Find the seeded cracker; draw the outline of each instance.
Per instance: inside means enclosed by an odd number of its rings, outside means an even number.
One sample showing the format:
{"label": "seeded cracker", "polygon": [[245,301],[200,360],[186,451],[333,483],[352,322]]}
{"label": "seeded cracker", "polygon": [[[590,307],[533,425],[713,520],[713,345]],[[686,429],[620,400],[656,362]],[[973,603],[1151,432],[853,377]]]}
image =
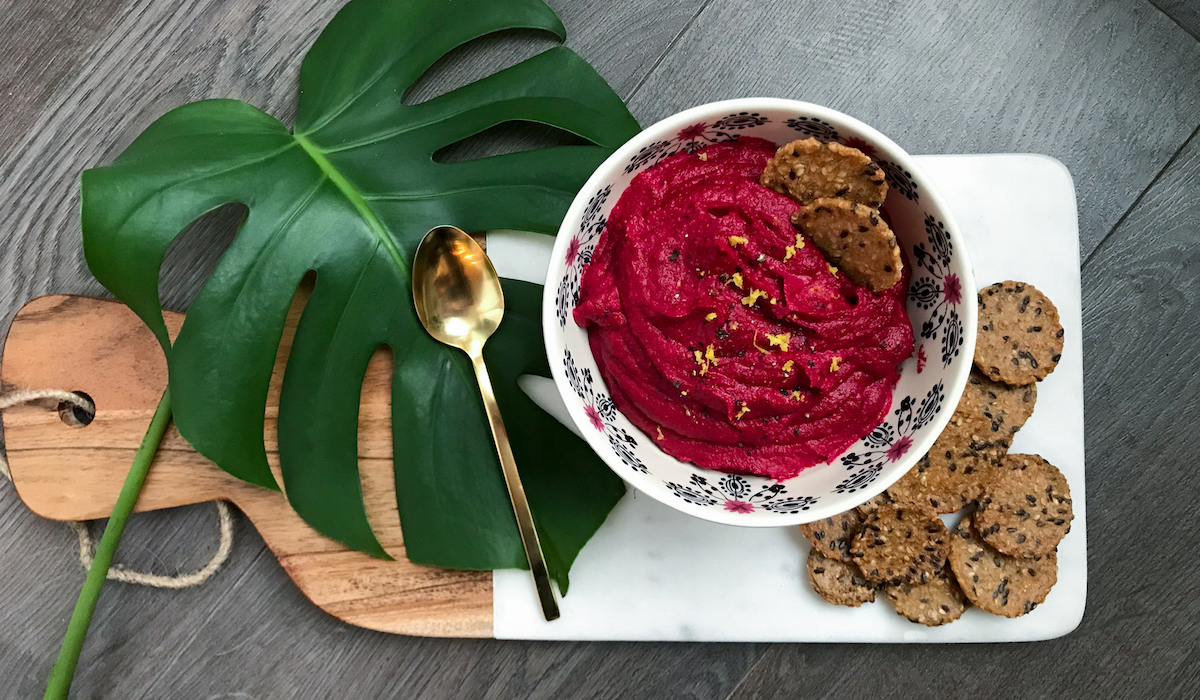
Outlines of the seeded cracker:
{"label": "seeded cracker", "polygon": [[943,567],[931,577],[927,584],[904,584],[888,587],[887,596],[897,613],[913,622],[933,627],[950,623],[959,618],[969,605],[957,581],[947,567]]}
{"label": "seeded cracker", "polygon": [[897,503],[930,507],[936,513],[953,513],[980,496],[982,490],[979,475],[972,463],[965,463],[954,458],[959,451],[953,444],[949,427],[933,445],[930,452],[923,456],[914,467],[888,489],[888,494]]}
{"label": "seeded cracker", "polygon": [[779,148],[760,178],[761,184],[806,205],[816,199],[826,197],[836,197],[877,209],[884,203],[888,188],[883,170],[861,151],[836,142],[822,143],[813,137],[792,142]]}
{"label": "seeded cracker", "polygon": [[975,365],[990,379],[1016,385],[1025,385],[1044,378],[1053,370],[1061,357],[1064,331],[1056,308],[1051,301],[1031,285],[1009,280],[986,287],[978,295],[979,314],[977,341],[974,358]]}
{"label": "seeded cracker", "polygon": [[943,523],[930,509],[909,504],[883,505],[866,519],[851,548],[851,554],[867,580],[895,585],[900,583],[927,582],[933,574],[943,566],[947,553],[948,534]]}
{"label": "seeded cracker", "polygon": [[813,523],[800,525],[801,532],[810,543],[814,549],[829,558],[840,559],[848,562],[852,560],[849,554],[850,544],[859,529],[862,520],[857,511],[850,510]]}
{"label": "seeded cracker", "polygon": [[947,426],[926,455],[903,477],[887,490],[894,501],[927,505],[939,513],[955,512],[980,497],[991,474],[1001,468],[1012,437],[1032,414],[1036,399],[1036,386],[1013,387],[992,382],[973,370],[958,406]]}
{"label": "seeded cracker", "polygon": [[1013,386],[992,381],[982,375],[976,368],[971,373],[956,412],[964,420],[975,424],[974,430],[992,441],[1010,441],[1032,414],[1036,405],[1037,385]]}
{"label": "seeded cracker", "polygon": [[966,596],[976,606],[990,613],[1007,617],[1018,617],[1031,611],[1044,600],[1057,580],[1057,558],[1054,552],[1037,559],[1023,559],[1008,556],[995,550],[982,541],[970,526],[970,518],[964,518],[950,535],[950,566]]}
{"label": "seeded cracker", "polygon": [[810,581],[817,592],[823,599],[832,604],[856,607],[875,600],[876,589],[862,577],[853,564],[825,557],[813,548],[807,557],[807,568]]}
{"label": "seeded cracker", "polygon": [[988,484],[973,521],[981,538],[998,551],[1015,557],[1032,558],[1052,553],[1069,530],[1074,515],[1067,480],[1058,469],[1039,455],[1007,455],[1001,473]]}
{"label": "seeded cracker", "polygon": [[901,279],[902,261],[895,235],[876,210],[841,198],[818,198],[792,216],[792,223],[812,240],[827,259],[845,273],[850,280],[876,291],[888,290]]}

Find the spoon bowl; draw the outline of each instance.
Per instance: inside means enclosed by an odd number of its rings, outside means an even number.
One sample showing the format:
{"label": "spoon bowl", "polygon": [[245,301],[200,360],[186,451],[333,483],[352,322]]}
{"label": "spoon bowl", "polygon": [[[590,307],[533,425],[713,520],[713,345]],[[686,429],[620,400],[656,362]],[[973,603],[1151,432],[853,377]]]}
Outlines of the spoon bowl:
{"label": "spoon bowl", "polygon": [[413,265],[413,294],[418,316],[422,324],[433,337],[443,343],[470,353],[470,347],[481,346],[495,331],[503,318],[504,304],[502,287],[491,261],[476,241],[455,226],[439,226],[427,233],[418,248]]}

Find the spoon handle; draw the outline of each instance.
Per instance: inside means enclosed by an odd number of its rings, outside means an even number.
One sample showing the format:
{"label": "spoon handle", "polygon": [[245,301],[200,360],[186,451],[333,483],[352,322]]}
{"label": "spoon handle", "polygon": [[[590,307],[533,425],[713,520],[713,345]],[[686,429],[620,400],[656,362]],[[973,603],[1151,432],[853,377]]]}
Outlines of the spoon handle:
{"label": "spoon handle", "polygon": [[480,349],[471,353],[471,357],[510,497],[514,510],[521,538],[545,618],[549,621],[559,618],[558,603],[548,573],[538,535],[535,529],[533,519],[514,459],[505,427],[502,420],[485,364]]}

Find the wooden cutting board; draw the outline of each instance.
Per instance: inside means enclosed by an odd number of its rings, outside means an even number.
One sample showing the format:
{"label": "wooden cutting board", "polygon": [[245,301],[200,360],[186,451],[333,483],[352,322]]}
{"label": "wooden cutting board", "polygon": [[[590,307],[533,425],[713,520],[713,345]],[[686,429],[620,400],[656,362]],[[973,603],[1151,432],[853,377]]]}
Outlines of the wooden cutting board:
{"label": "wooden cutting board", "polygon": [[[225,498],[237,505],[253,523],[290,578],[315,605],[349,624],[385,632],[437,637],[490,637],[493,633],[492,572],[457,571],[416,565],[406,559],[394,489],[390,419],[391,356],[383,349],[372,358],[364,380],[359,425],[360,474],[369,519],[380,541],[396,561],[384,561],[347,549],[313,530],[294,513],[283,494],[240,482],[198,454],[171,427],[152,466],[136,509],[144,512]],[[4,434],[12,476],[19,496],[34,513],[53,520],[84,520],[108,517],[167,381],[166,361],[151,331],[124,304],[76,296],[44,296],[29,303],[16,315],[4,347],[0,373],[3,390],[51,388],[85,392],[96,401],[96,418],[86,427],[69,427],[49,405],[17,407],[3,412]],[[302,290],[291,310],[268,395],[264,435],[268,458],[279,482],[276,421],[283,366],[307,292]],[[184,314],[168,313],[164,316],[173,338],[184,321]]]}

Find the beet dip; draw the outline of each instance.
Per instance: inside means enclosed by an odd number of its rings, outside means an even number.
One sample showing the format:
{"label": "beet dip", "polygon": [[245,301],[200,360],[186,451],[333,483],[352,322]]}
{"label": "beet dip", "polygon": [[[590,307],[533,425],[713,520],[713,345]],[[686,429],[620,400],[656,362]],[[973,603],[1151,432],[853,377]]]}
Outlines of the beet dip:
{"label": "beet dip", "polygon": [[669,157],[635,177],[615,206],[582,281],[575,321],[588,329],[592,352],[617,408],[667,454],[700,467],[786,479],[815,464],[829,461],[880,423],[888,412],[901,363],[913,353],[914,337],[904,306],[908,272],[894,287],[879,293],[845,279],[789,221],[801,205],[758,184],[758,178],[777,147],[764,139],[744,138]]}

